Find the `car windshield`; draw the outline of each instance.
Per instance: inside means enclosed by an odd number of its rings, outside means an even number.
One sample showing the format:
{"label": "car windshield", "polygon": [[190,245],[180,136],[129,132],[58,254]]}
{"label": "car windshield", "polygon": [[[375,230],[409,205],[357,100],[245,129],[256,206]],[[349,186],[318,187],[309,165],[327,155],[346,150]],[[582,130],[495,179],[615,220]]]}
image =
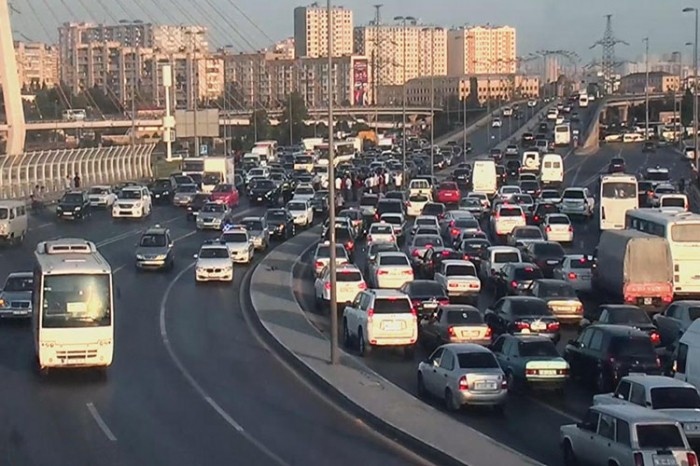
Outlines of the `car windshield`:
{"label": "car windshield", "polygon": [[447,310],[446,315],[447,323],[453,325],[483,324],[484,322],[480,311],[476,310]]}
{"label": "car windshield", "polygon": [[315,192],[313,198],[315,200],[322,200],[328,197],[329,193],[328,191],[317,191],[319,192]]}
{"label": "car windshield", "polygon": [[659,387],[650,389],[651,400],[653,409],[700,409],[700,395],[695,387]]}
{"label": "car windshield", "polygon": [[443,182],[439,187],[440,190],[457,190],[458,188],[455,182]]}
{"label": "car windshield", "polygon": [[286,220],[287,216],[287,215],[285,211],[277,210],[268,210],[266,213],[266,218],[269,222],[271,220],[273,221]]}
{"label": "car windshield", "polygon": [[119,195],[118,197],[121,199],[136,200],[141,199],[141,192],[136,190],[122,190]]}
{"label": "car windshield", "polygon": [[523,215],[521,208],[517,207],[507,207],[503,208],[503,206],[499,211],[499,216],[506,217],[518,217]]}
{"label": "car windshield", "polygon": [[537,340],[533,341],[521,341],[518,343],[519,353],[521,357],[550,357],[554,358],[560,356],[553,342],[549,340]]}
{"label": "car windshield", "polygon": [[4,220],[8,219],[9,213],[9,209],[5,208],[0,208],[0,220]]}
{"label": "car windshield", "polygon": [[534,246],[534,252],[536,255],[545,256],[562,257],[565,253],[563,247],[558,243],[536,243]]}
{"label": "car windshield", "polygon": [[455,220],[454,226],[457,228],[462,229],[480,229],[480,225],[478,221],[474,219],[464,218],[460,219]]}
{"label": "car windshield", "polygon": [[25,277],[21,277],[18,276],[14,277],[9,277],[6,281],[4,286],[3,291],[8,292],[28,292],[33,290],[33,279],[31,276]]}
{"label": "car windshield", "polygon": [[374,302],[373,309],[375,314],[410,314],[413,310],[410,301],[406,298],[395,298],[380,299],[376,299]]}
{"label": "car windshield", "polygon": [[263,229],[263,225],[262,221],[258,220],[247,220],[242,222],[243,226],[250,231],[262,231]]}
{"label": "car windshield", "polygon": [[[318,247],[315,256],[317,258],[330,258],[330,247],[327,245],[322,245]],[[348,256],[343,245],[336,245],[336,256],[340,258],[344,258]]]}
{"label": "car windshield", "polygon": [[302,211],[307,209],[306,204],[302,202],[291,202],[287,204],[287,209],[290,211]]}
{"label": "car windshield", "polygon": [[217,193],[227,193],[232,191],[233,189],[232,185],[228,184],[219,184],[214,188],[212,192]]}
{"label": "car windshield", "polygon": [[445,294],[443,288],[439,283],[430,281],[415,281],[410,284],[409,289],[410,293],[409,294],[413,296],[442,296]]}
{"label": "car windshield", "polygon": [[340,270],[336,272],[337,282],[362,282],[362,275],[359,271],[355,270]]}
{"label": "car windshield", "polygon": [[668,171],[662,170],[647,170],[645,177],[646,179],[652,181],[667,181],[670,179]]}
{"label": "car windshield", "polygon": [[548,223],[554,225],[569,225],[570,221],[568,217],[561,215],[553,215],[548,218]]}
{"label": "car windshield", "polygon": [[510,252],[498,252],[494,254],[494,263],[507,263],[516,262],[514,263],[520,262],[520,256],[518,252],[514,251]]}
{"label": "car windshield", "polygon": [[206,172],[203,175],[202,179],[202,183],[208,185],[216,185],[220,183],[223,181],[220,173]]}
{"label": "car windshield", "polygon": [[408,260],[405,256],[393,255],[388,256],[379,256],[379,266],[385,266],[389,265],[393,266],[395,265],[404,266],[409,266]]}
{"label": "car windshield", "polygon": [[142,236],[140,243],[140,247],[165,247],[166,241],[165,235],[161,234],[146,234]]}
{"label": "car windshield", "polygon": [[153,187],[156,188],[161,188],[168,189],[172,186],[169,179],[160,179],[162,180],[157,180],[153,183]]}
{"label": "car windshield", "polygon": [[381,221],[394,225],[401,225],[402,223],[402,219],[400,216],[392,215],[384,215],[381,217]]}
{"label": "car windshield", "polygon": [[613,308],[608,310],[609,318],[609,323],[618,324],[650,324],[651,320],[648,315],[644,310],[637,308],[632,308],[623,307],[619,308]]}
{"label": "car windshield", "polygon": [[527,194],[517,194],[513,196],[512,201],[519,204],[533,204],[533,199],[531,195]]}
{"label": "car windshield", "polygon": [[294,194],[297,195],[313,195],[315,192],[313,188],[309,187],[300,187],[296,189]]}
{"label": "car windshield", "polygon": [[605,182],[602,187],[602,196],[606,198],[621,199],[631,199],[637,197],[637,187],[634,183],[614,182]]}
{"label": "car windshield", "polygon": [[94,187],[89,190],[89,194],[97,194],[95,195],[107,194],[109,193],[109,189],[108,188],[100,187]]}
{"label": "car windshield", "polygon": [[685,198],[681,197],[665,197],[661,199],[661,207],[674,207],[685,208],[686,203]]}
{"label": "car windshield", "polygon": [[201,210],[205,213],[209,212],[210,213],[221,213],[225,212],[225,206],[222,204],[209,203],[204,205]]}
{"label": "car windshield", "polygon": [[82,203],[83,198],[81,194],[76,193],[72,193],[70,194],[66,194],[63,198],[62,202],[70,204],[78,204]]}
{"label": "car windshield", "polygon": [[466,198],[461,200],[460,205],[462,207],[481,207],[481,203],[479,199],[475,198]]}
{"label": "car windshield", "polygon": [[414,238],[413,246],[418,247],[422,247],[430,245],[434,247],[443,247],[443,242],[441,238],[437,236],[433,235],[419,235]]}
{"label": "car windshield", "polygon": [[562,197],[566,199],[585,199],[584,192],[581,190],[565,190]]}
{"label": "car windshield", "polygon": [[397,243],[390,243],[375,243],[370,246],[368,250],[368,256],[375,256],[380,252],[398,252],[399,250]]}
{"label": "car windshield", "polygon": [[422,211],[424,215],[437,215],[441,214],[445,212],[445,206],[441,204],[426,204],[423,209],[423,211]]}
{"label": "car windshield", "polygon": [[520,183],[521,189],[526,190],[535,190],[539,188],[539,184],[537,181],[533,181],[525,180],[527,181],[523,181]]}
{"label": "car windshield", "polygon": [[373,225],[370,230],[370,234],[393,234],[393,227],[390,225]]}
{"label": "car windshield", "polygon": [[447,276],[476,276],[476,269],[471,265],[461,265],[454,264],[456,265],[451,265],[447,266],[446,273]]}
{"label": "car windshield", "polygon": [[646,425],[642,424],[636,425],[636,429],[639,449],[664,450],[674,448],[685,449],[685,442],[680,430],[676,424],[672,423],[664,424],[655,423]]}
{"label": "car windshield", "polygon": [[548,316],[550,313],[546,303],[540,300],[529,299],[527,300],[512,300],[510,304],[511,313],[515,316]]}
{"label": "car windshield", "polygon": [[265,179],[261,179],[255,181],[252,187],[257,190],[257,189],[266,190],[271,190],[275,187],[275,183],[271,180]]}
{"label": "car windshield", "polygon": [[112,299],[111,274],[75,274],[73,275],[46,275],[42,277],[43,282],[41,299],[42,313],[42,328],[98,327],[111,325],[111,307]]}
{"label": "car windshield", "polygon": [[361,207],[362,206],[376,206],[378,201],[378,198],[374,196],[363,196],[360,202]]}
{"label": "car windshield", "polygon": [[553,298],[570,298],[574,299],[577,298],[576,293],[572,286],[567,283],[540,283],[540,291],[541,289],[540,297]]}
{"label": "car windshield", "polygon": [[198,257],[201,259],[225,259],[230,257],[229,253],[227,248],[205,248],[200,251]]}
{"label": "car windshield", "polygon": [[534,267],[525,267],[523,268],[518,268],[514,270],[513,279],[521,281],[525,281],[538,279],[543,277],[542,271],[538,268]]}
{"label": "car windshield", "polygon": [[457,354],[460,369],[495,369],[500,367],[495,357],[491,352],[470,352]]}
{"label": "car windshield", "polygon": [[514,231],[513,236],[520,239],[542,239],[543,237],[541,231],[537,228],[522,228]]}
{"label": "car windshield", "polygon": [[415,224],[417,226],[436,226],[436,221],[432,218],[420,218],[416,219]]}
{"label": "car windshield", "polygon": [[177,192],[182,193],[196,193],[197,191],[197,185],[191,184],[185,184],[177,187]]}

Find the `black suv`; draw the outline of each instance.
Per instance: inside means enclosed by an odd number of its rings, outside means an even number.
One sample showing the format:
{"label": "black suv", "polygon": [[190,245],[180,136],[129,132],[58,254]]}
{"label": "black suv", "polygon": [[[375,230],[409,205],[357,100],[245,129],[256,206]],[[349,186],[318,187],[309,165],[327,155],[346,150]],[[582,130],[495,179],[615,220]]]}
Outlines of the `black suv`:
{"label": "black suv", "polygon": [[176,187],[175,182],[173,178],[162,178],[160,179],[156,179],[149,187],[152,197],[153,203],[171,203]]}
{"label": "black suv", "polygon": [[548,202],[538,202],[534,207],[531,214],[529,219],[529,223],[535,225],[541,225],[544,221],[547,215],[560,212],[559,208],[556,204]]}
{"label": "black suv", "polygon": [[204,193],[196,193],[193,197],[191,202],[187,207],[187,220],[190,221],[195,220],[198,214],[201,209],[206,203],[210,201],[210,194]]}
{"label": "black suv", "polygon": [[292,216],[285,208],[278,208],[274,209],[268,209],[265,214],[265,219],[268,225],[270,235],[278,239],[287,240],[295,235],[295,227]]}
{"label": "black suv", "polygon": [[493,284],[495,291],[497,297],[513,295],[520,295],[525,294],[528,288],[535,280],[543,278],[543,274],[540,268],[534,264],[525,262],[523,263],[507,263],[493,276]]}
{"label": "black suv", "polygon": [[268,206],[272,206],[276,205],[280,195],[280,190],[278,186],[274,181],[267,179],[258,179],[253,182],[249,191],[250,204],[267,204]]}
{"label": "black suv", "polygon": [[69,219],[82,219],[90,215],[90,204],[88,195],[86,191],[72,191],[65,193],[59,202],[56,209],[57,216],[60,218]]}
{"label": "black suv", "polygon": [[661,362],[657,356],[650,338],[646,332],[632,328],[628,326],[596,324],[585,328],[575,340],[570,340],[564,349],[564,358],[569,362],[572,377],[587,383],[593,383],[596,390],[601,393],[611,391],[617,384],[621,378],[632,372],[638,372],[654,375],[661,375],[662,370]]}
{"label": "black suv", "polygon": [[566,253],[560,243],[553,241],[542,241],[527,244],[523,249],[523,259],[533,263],[539,267],[546,278],[553,278],[553,271],[561,262]]}

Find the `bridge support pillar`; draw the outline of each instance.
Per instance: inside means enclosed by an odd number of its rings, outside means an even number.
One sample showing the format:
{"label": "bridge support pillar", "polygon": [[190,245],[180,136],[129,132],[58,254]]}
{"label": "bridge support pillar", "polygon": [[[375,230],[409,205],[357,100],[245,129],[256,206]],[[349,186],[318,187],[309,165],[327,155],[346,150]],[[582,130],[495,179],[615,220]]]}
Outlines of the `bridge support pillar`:
{"label": "bridge support pillar", "polygon": [[629,111],[630,106],[626,104],[620,107],[619,108],[619,117],[621,122],[626,122],[628,121]]}
{"label": "bridge support pillar", "polygon": [[8,127],[8,132],[6,152],[10,155],[16,155],[24,152],[26,132],[26,125],[21,96],[21,92],[11,27],[9,6],[7,0],[0,0],[0,82],[2,86],[5,110]]}

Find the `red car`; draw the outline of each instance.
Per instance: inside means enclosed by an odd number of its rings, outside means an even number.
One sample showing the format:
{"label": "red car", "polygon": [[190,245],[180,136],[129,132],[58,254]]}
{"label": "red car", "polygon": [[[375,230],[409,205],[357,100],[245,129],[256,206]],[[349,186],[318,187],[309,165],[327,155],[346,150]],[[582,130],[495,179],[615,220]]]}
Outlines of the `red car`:
{"label": "red car", "polygon": [[457,184],[458,183],[449,181],[450,182],[444,182],[439,185],[437,193],[437,201],[441,203],[448,204],[454,204],[459,203],[461,198],[461,194]]}
{"label": "red car", "polygon": [[211,193],[210,200],[217,203],[223,203],[231,207],[237,206],[239,203],[239,194],[236,188],[232,184],[223,183],[216,185]]}

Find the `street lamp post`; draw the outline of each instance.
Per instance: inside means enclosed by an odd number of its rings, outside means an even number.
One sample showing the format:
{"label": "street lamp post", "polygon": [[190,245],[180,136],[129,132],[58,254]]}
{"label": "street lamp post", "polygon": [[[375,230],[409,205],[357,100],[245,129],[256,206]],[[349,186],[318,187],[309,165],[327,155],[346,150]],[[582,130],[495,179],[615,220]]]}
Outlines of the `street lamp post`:
{"label": "street lamp post", "polygon": [[336,243],[335,216],[336,200],[334,150],[334,130],[333,126],[334,116],[332,67],[333,33],[332,0],[327,0],[327,47],[328,61],[327,84],[328,110],[328,140],[329,162],[329,196],[331,205],[329,209],[329,235],[330,245],[329,250],[330,296],[330,319],[331,325],[330,334],[330,363],[334,365],[339,363],[338,333],[337,281],[336,270]]}
{"label": "street lamp post", "polygon": [[695,16],[695,26],[694,37],[693,58],[694,74],[693,85],[693,110],[694,154],[694,168],[697,174],[698,168],[697,160],[698,146],[698,81],[697,83],[698,75],[698,8],[692,7],[687,7],[682,10],[683,13],[693,12]]}
{"label": "street lamp post", "polygon": [[431,176],[434,176],[434,139],[435,135],[434,131],[435,121],[435,113],[434,109],[435,103],[435,78],[434,61],[435,45],[434,36],[435,28],[433,27],[423,29],[423,31],[430,30],[430,42],[431,40],[430,49],[430,64],[431,86],[430,100],[431,110],[430,148],[431,166]]}
{"label": "street lamp post", "polygon": [[[136,142],[136,103],[135,101],[137,93],[136,87],[140,80],[142,68],[140,61],[140,43],[132,44],[132,51],[134,59],[133,64],[134,73],[132,78],[131,89],[131,131],[130,142],[131,146],[134,146]],[[135,26],[143,24],[143,21],[139,20],[133,20],[124,19],[117,21],[121,24],[128,26]],[[126,86],[126,77],[125,79],[125,88]]]}
{"label": "street lamp post", "polygon": [[645,44],[645,140],[648,140],[649,136],[649,37],[646,37],[642,40]]}
{"label": "street lamp post", "polygon": [[[678,67],[678,85],[676,89],[674,89],[673,101],[674,111],[674,120],[673,130],[674,140],[678,145],[679,150],[682,149],[681,144],[681,138],[677,136],[679,136],[677,131],[679,118],[682,111],[682,95],[683,95],[681,86],[682,82],[682,55],[680,51],[672,52],[677,57]],[[678,138],[677,142],[674,138]],[[681,99],[678,98],[680,94]]]}
{"label": "street lamp post", "polygon": [[197,48],[194,44],[194,36],[199,35],[203,35],[205,31],[199,30],[195,31],[189,30],[185,33],[190,36],[191,58],[191,68],[190,66],[192,92],[193,116],[193,124],[194,128],[193,132],[194,142],[194,147],[195,151],[194,156],[197,157],[200,155],[200,143],[198,135],[198,108],[199,80],[197,79],[199,70],[197,59]]}
{"label": "street lamp post", "polygon": [[402,146],[403,160],[402,183],[407,183],[406,174],[406,163],[407,141],[406,129],[407,123],[407,65],[406,42],[407,22],[416,22],[415,18],[411,16],[397,16],[393,19],[402,23],[403,47],[403,58],[402,69],[403,81],[402,124]]}
{"label": "street lamp post", "polygon": [[223,135],[224,137],[224,155],[229,156],[229,127],[226,123],[230,120],[230,116],[228,112],[227,84],[227,50],[234,47],[229,44],[221,48],[223,67],[223,96],[222,109],[225,116],[224,121]]}

